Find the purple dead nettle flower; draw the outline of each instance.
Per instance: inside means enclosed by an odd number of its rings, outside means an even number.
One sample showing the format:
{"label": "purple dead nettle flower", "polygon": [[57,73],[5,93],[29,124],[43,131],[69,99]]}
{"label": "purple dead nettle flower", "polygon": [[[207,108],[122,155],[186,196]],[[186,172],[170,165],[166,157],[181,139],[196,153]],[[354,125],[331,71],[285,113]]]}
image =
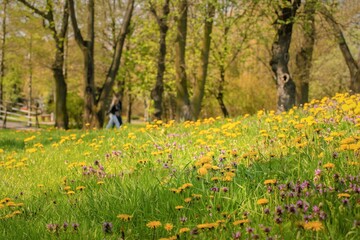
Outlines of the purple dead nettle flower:
{"label": "purple dead nettle flower", "polygon": [[301,208],[299,209],[303,208],[303,201],[302,200],[298,200],[296,204],[298,208]]}
{"label": "purple dead nettle flower", "polygon": [[264,231],[266,234],[267,235],[270,233],[271,229],[270,227],[266,227],[265,226]]}
{"label": "purple dead nettle flower", "polygon": [[248,217],[249,216],[249,212],[245,211],[243,214],[244,217]]}
{"label": "purple dead nettle flower", "polygon": [[284,184],[280,184],[279,186],[278,184],[278,189],[281,191],[286,189],[286,185]]}
{"label": "purple dead nettle flower", "polygon": [[265,208],[264,210],[264,214],[270,214],[270,209],[269,208]]}
{"label": "purple dead nettle flower", "polygon": [[252,239],[259,239],[261,237],[257,234],[253,234],[252,237]]}
{"label": "purple dead nettle flower", "polygon": [[254,229],[250,227],[247,227],[246,229],[247,233],[250,233],[248,234],[253,233]]}
{"label": "purple dead nettle flower", "polygon": [[279,217],[280,216],[282,215],[284,211],[281,206],[277,206],[276,209],[276,213]]}
{"label": "purple dead nettle flower", "polygon": [[104,233],[111,233],[112,231],[113,226],[111,222],[104,222],[103,225],[103,229]]}
{"label": "purple dead nettle flower", "polygon": [[281,224],[282,222],[282,218],[281,217],[277,217],[276,219],[275,217],[275,221],[277,224]]}
{"label": "purple dead nettle flower", "polygon": [[321,220],[325,220],[327,216],[327,215],[324,211],[320,211],[319,215],[319,219]]}
{"label": "purple dead nettle flower", "polygon": [[342,202],[345,206],[346,205],[349,203],[349,199],[348,198],[344,198],[343,200],[342,198]]}
{"label": "purple dead nettle flower", "polygon": [[273,187],[269,186],[267,188],[267,192],[270,193],[271,193],[273,189],[271,188]]}
{"label": "purple dead nettle flower", "polygon": [[332,156],[333,156],[334,159],[338,158],[339,154],[337,152],[333,152]]}
{"label": "purple dead nettle flower", "polygon": [[229,189],[227,187],[223,187],[222,190],[224,192],[228,192]]}
{"label": "purple dead nettle flower", "polygon": [[57,224],[47,224],[46,226],[49,231],[52,232],[57,232],[59,229],[59,225]]}
{"label": "purple dead nettle flower", "polygon": [[305,203],[304,202],[303,211],[304,213],[308,211],[309,207],[310,207],[309,204]]}
{"label": "purple dead nettle flower", "polygon": [[72,223],[73,230],[76,231],[78,230],[79,226],[79,224],[77,223]]}
{"label": "purple dead nettle flower", "polygon": [[241,232],[238,231],[238,232],[232,234],[234,240],[240,239],[241,237]]}
{"label": "purple dead nettle flower", "polygon": [[64,231],[66,231],[69,225],[66,221],[65,223],[64,221],[63,226]]}
{"label": "purple dead nettle flower", "polygon": [[315,205],[315,207],[314,205],[312,209],[313,211],[313,212],[317,214],[318,213],[320,212],[320,208],[319,207]]}
{"label": "purple dead nettle flower", "polygon": [[301,188],[304,189],[305,189],[309,188],[310,184],[308,180],[307,182],[306,180],[301,184]]}
{"label": "purple dead nettle flower", "polygon": [[296,213],[296,209],[294,204],[290,204],[289,208],[288,206],[288,211],[291,213]]}
{"label": "purple dead nettle flower", "polygon": [[95,166],[97,166],[101,163],[100,162],[99,160],[95,160],[94,163]]}
{"label": "purple dead nettle flower", "polygon": [[193,228],[190,232],[191,235],[198,235],[199,233],[197,228]]}
{"label": "purple dead nettle flower", "polygon": [[305,222],[307,222],[313,219],[313,215],[309,214],[311,215],[304,215],[303,217]]}
{"label": "purple dead nettle flower", "polygon": [[321,170],[320,169],[316,169],[315,171],[315,175],[318,176],[322,175],[321,174]]}
{"label": "purple dead nettle flower", "polygon": [[219,188],[217,187],[212,187],[210,190],[215,192],[219,192]]}
{"label": "purple dead nettle flower", "polygon": [[185,217],[181,217],[180,219],[181,223],[185,223],[187,221],[187,217],[183,216]]}

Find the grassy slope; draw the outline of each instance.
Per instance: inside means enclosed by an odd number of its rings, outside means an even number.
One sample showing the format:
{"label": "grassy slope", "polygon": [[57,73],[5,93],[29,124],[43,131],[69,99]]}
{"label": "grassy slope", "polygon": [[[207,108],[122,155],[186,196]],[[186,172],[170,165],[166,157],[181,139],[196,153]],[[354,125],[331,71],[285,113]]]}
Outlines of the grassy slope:
{"label": "grassy slope", "polygon": [[[360,97],[338,95],[334,98],[314,101],[303,109],[295,109],[286,114],[277,115],[260,111],[254,116],[245,116],[235,119],[206,119],[202,121],[179,124],[160,122],[142,127],[126,126],[117,131],[99,130],[71,131],[46,130],[34,132],[1,130],[0,135],[0,172],[2,179],[0,186],[2,204],[0,208],[0,238],[13,239],[117,239],[124,235],[126,239],[154,239],[176,237],[187,239],[192,236],[201,239],[234,239],[240,234],[245,238],[258,236],[262,239],[268,237],[290,239],[300,238],[339,239],[345,238],[354,239],[358,236],[360,219],[359,202],[360,181],[358,152],[360,148],[358,118],[360,111]],[[154,230],[146,225],[152,221],[160,221],[162,225]],[[103,223],[112,223],[112,233],[104,233]],[[116,217],[120,214],[129,214],[133,218],[126,222]],[[257,201],[264,198],[269,202],[265,205],[258,205]],[[268,179],[276,179],[276,184],[263,184]],[[172,224],[173,228],[164,229],[166,223]],[[69,223],[68,229],[64,229],[63,223]],[[78,230],[74,230],[73,224],[79,224]],[[245,224],[239,224],[239,220],[246,220]],[[177,211],[176,206],[184,207]]]}

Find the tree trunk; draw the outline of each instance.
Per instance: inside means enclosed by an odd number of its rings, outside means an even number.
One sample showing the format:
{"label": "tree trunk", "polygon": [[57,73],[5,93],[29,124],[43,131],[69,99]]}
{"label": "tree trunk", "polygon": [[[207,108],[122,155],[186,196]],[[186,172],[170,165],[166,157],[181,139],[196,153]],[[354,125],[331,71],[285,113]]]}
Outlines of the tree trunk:
{"label": "tree trunk", "polygon": [[166,37],[168,29],[167,20],[168,16],[170,12],[169,3],[170,0],[166,0],[163,6],[162,16],[160,18],[156,12],[155,8],[151,3],[151,12],[155,17],[157,21],[159,27],[160,33],[159,47],[159,51],[157,67],[157,73],[156,82],[154,87],[151,92],[151,97],[154,102],[154,110],[153,117],[156,119],[162,119],[163,110],[162,107],[164,87],[163,81],[165,70],[166,45]]}
{"label": "tree trunk", "polygon": [[128,3],[124,19],[121,30],[118,35],[115,44],[115,49],[111,65],[109,67],[106,79],[101,89],[102,89],[100,93],[99,98],[97,102],[97,111],[96,113],[98,122],[93,124],[101,128],[104,124],[105,115],[106,109],[108,105],[108,100],[118,72],[120,66],[123,48],[128,31],[130,24],[133,10],[134,6],[134,0],[129,0]]}
{"label": "tree trunk", "polygon": [[303,27],[304,37],[302,45],[296,55],[296,67],[294,71],[294,75],[299,84],[300,89],[298,91],[298,103],[302,105],[309,101],[309,85],[310,73],[312,65],[312,58],[315,40],[315,7],[317,3],[317,0],[307,0],[304,7],[304,12],[305,18],[302,27]]}
{"label": "tree trunk", "polygon": [[295,105],[296,89],[295,84],[291,76],[288,68],[289,54],[289,49],[291,41],[292,31],[294,20],[295,15],[297,10],[301,3],[301,0],[296,0],[292,2],[291,0],[286,0],[289,2],[287,7],[283,7],[280,12],[276,23],[278,26],[276,37],[272,45],[272,58],[270,62],[273,71],[276,76],[277,84],[277,108],[278,112],[288,111],[290,109]]}
{"label": "tree trunk", "polygon": [[181,0],[179,7],[179,17],[177,21],[177,36],[175,46],[176,55],[175,55],[176,81],[176,89],[177,93],[176,100],[176,117],[177,121],[186,120],[190,120],[192,115],[191,110],[190,99],[187,84],[186,65],[185,61],[186,51],[187,27],[188,4],[186,0]]}
{"label": "tree trunk", "polygon": [[224,117],[227,118],[229,117],[229,113],[225,105],[223,98],[224,93],[225,77],[225,69],[224,65],[221,65],[220,70],[220,82],[217,95],[216,98],[218,102]]}
{"label": "tree trunk", "polygon": [[53,72],[56,86],[55,89],[56,93],[55,94],[55,125],[57,128],[68,129],[68,117],[66,104],[67,94],[67,85],[65,81],[62,69],[53,69]]}
{"label": "tree trunk", "polygon": [[336,21],[333,16],[326,8],[327,7],[322,6],[320,10],[323,15],[324,15],[326,19],[333,29],[334,33],[336,37],[341,51],[350,73],[350,90],[354,93],[360,93],[360,75],[359,71],[360,67],[359,63],[355,60],[348,46],[345,38],[339,24]]}
{"label": "tree trunk", "polygon": [[85,125],[89,123],[91,127],[99,127],[98,120],[93,118],[97,118],[97,115],[93,113],[95,113],[95,94],[94,71],[94,38],[95,40],[94,31],[94,13],[95,9],[94,4],[94,0],[88,0],[88,9],[87,32],[87,40],[84,40],[80,30],[78,26],[77,20],[75,12],[74,0],[68,0],[69,4],[70,13],[74,34],[75,39],[82,52],[84,60],[83,78],[84,80],[84,121]]}
{"label": "tree trunk", "polygon": [[[2,29],[1,48],[0,69],[0,103],[2,103],[4,96],[3,80],[5,75],[5,52],[6,36],[7,32],[6,28],[7,12],[7,6],[8,0],[3,0],[3,8],[2,25]],[[1,112],[0,114],[1,116]]]}
{"label": "tree trunk", "polygon": [[213,18],[215,14],[215,7],[213,3],[209,2],[207,6],[207,12],[204,27],[203,43],[201,53],[201,67],[199,70],[195,85],[194,92],[192,99],[192,116],[193,120],[197,120],[200,114],[202,102],[204,95],[205,90],[205,86],[207,75],[209,59],[211,40],[211,36],[213,24]]}

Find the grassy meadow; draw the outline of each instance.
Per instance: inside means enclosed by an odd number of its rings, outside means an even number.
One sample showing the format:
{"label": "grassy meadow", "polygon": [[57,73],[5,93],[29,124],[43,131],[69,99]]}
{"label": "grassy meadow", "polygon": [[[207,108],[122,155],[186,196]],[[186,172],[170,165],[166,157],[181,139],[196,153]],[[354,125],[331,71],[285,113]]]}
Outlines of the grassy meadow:
{"label": "grassy meadow", "polygon": [[283,114],[260,111],[254,116],[245,115],[234,119],[212,118],[195,122],[173,123],[157,122],[145,125],[126,125],[118,130],[75,130],[63,131],[54,129],[33,131],[0,130],[0,239],[358,239],[360,234],[360,96],[339,94],[331,98],[315,100],[301,108],[295,109]]}

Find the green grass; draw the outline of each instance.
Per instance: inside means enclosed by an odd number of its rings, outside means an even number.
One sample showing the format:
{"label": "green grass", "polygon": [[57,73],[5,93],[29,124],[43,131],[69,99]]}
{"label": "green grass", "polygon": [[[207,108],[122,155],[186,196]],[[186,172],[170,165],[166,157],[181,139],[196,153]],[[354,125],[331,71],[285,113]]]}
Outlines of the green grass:
{"label": "green grass", "polygon": [[[207,119],[179,124],[158,122],[144,126],[127,125],[118,130],[77,130],[63,131],[50,129],[35,131],[0,130],[0,172],[2,180],[0,184],[0,239],[170,239],[267,239],[357,239],[360,233],[360,192],[359,158],[360,140],[358,114],[360,110],[360,96],[337,95],[333,98],[314,101],[303,109],[295,109],[285,114],[265,113],[261,111],[255,116],[244,116],[234,119]],[[128,222],[118,218],[118,214],[127,214],[132,217]],[[158,220],[162,225],[152,229],[147,224]],[[265,180],[276,179],[276,184],[265,185]],[[265,205],[259,205],[257,201],[264,198],[269,202]],[[103,227],[108,223],[108,231]]]}

